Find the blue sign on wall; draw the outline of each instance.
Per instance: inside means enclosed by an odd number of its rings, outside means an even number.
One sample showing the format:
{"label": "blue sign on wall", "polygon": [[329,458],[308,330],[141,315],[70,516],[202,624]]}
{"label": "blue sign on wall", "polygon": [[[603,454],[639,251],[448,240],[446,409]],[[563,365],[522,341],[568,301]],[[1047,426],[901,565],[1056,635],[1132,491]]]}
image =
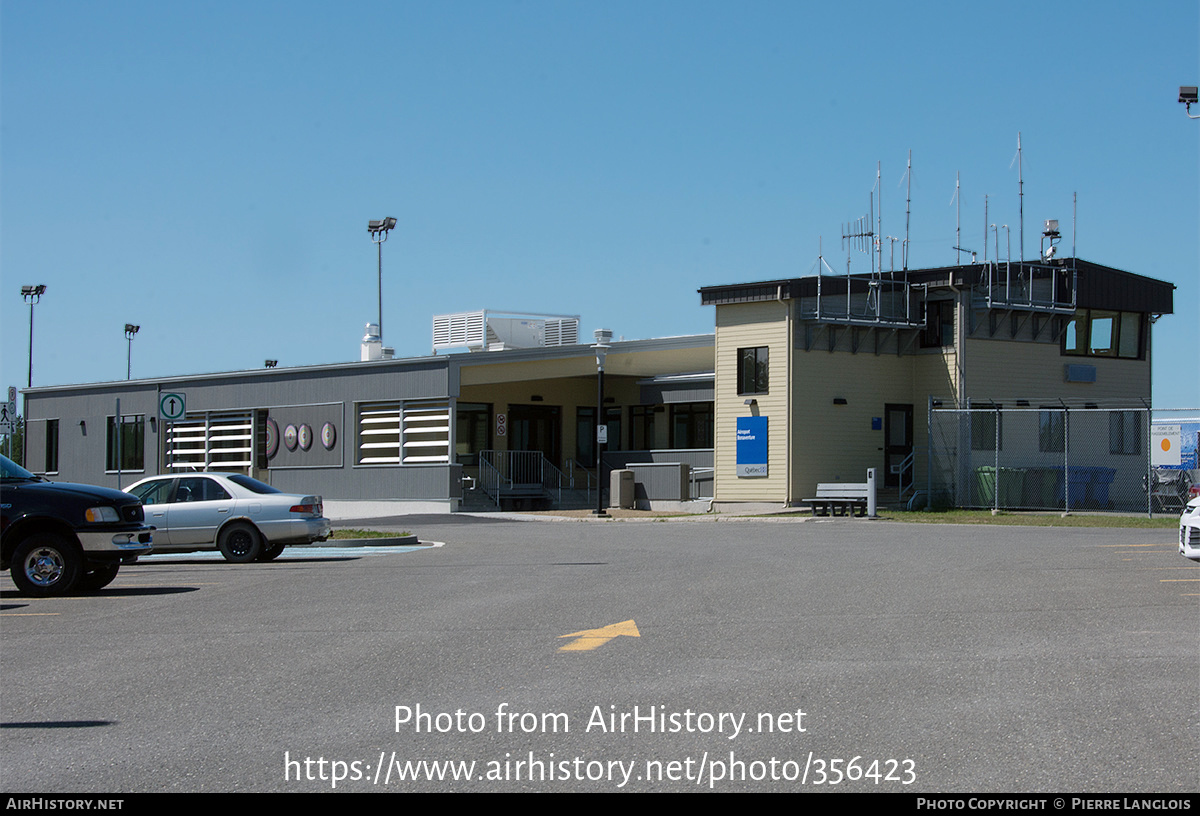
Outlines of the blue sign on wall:
{"label": "blue sign on wall", "polygon": [[738,477],[768,477],[768,416],[745,416],[737,418],[736,452],[737,472]]}

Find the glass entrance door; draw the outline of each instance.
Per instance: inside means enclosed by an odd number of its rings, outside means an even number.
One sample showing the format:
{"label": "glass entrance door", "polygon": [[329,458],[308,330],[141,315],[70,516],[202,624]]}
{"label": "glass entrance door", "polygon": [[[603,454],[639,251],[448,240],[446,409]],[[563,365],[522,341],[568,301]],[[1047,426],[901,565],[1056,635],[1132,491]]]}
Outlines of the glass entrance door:
{"label": "glass entrance door", "polygon": [[557,406],[531,405],[509,405],[509,450],[523,450],[540,451],[555,467],[561,467],[561,408]]}

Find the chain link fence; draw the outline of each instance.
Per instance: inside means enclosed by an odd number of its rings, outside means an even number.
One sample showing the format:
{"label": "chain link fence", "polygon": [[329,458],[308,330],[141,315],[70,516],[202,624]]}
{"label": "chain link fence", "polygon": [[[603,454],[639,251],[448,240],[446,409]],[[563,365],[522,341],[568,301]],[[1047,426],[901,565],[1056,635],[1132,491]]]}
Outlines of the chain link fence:
{"label": "chain link fence", "polygon": [[932,505],[1000,509],[1136,512],[1149,514],[1182,512],[1193,483],[1200,481],[1196,453],[1199,410],[1151,413],[1147,408],[1117,408],[975,404],[967,408],[931,407],[929,413],[928,493]]}

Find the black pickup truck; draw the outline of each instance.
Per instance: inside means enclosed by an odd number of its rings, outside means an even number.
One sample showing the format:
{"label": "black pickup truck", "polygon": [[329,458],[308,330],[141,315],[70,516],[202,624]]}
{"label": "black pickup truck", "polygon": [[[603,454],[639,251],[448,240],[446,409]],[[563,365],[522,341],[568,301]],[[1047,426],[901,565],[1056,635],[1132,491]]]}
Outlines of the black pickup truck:
{"label": "black pickup truck", "polygon": [[0,455],[0,570],[10,568],[13,581],[23,594],[35,596],[61,595],[75,591],[96,591],[115,579],[121,564],[132,563],[137,557],[151,552],[153,527],[145,525],[143,506],[136,497],[110,488],[46,481]]}

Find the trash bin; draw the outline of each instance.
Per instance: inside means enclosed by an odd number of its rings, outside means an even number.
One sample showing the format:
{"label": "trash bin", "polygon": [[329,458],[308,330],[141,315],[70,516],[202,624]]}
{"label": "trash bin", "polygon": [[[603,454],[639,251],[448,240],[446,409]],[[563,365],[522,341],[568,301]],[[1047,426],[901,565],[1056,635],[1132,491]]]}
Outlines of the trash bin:
{"label": "trash bin", "polygon": [[[1023,496],[1023,505],[1028,508],[1043,509],[1049,509],[1056,506],[1056,496],[1061,490],[1056,487],[1061,481],[1061,469],[1041,467],[1026,468]],[[1061,506],[1061,500],[1057,500],[1057,504]]]}
{"label": "trash bin", "polygon": [[[982,506],[1018,507],[1022,505],[1022,500],[1026,473],[1025,469],[1003,467],[999,468],[999,478],[997,479],[995,466],[980,466],[975,469],[976,485],[976,504]],[[999,500],[997,504],[997,488]]]}
{"label": "trash bin", "polygon": [[991,466],[977,466],[974,471],[975,480],[973,500],[971,504],[975,506],[995,506],[995,468]]}
{"label": "trash bin", "polygon": [[1115,479],[1116,469],[1105,467],[1091,467],[1092,475],[1088,490],[1088,503],[1102,509],[1108,508],[1110,503],[1109,494],[1111,485]]}
{"label": "trash bin", "polygon": [[1093,468],[1080,466],[1070,467],[1068,472],[1069,492],[1069,503],[1071,508],[1079,508],[1084,506],[1088,499],[1088,488],[1092,480]]}
{"label": "trash bin", "polygon": [[635,484],[634,471],[627,469],[611,470],[610,479],[610,508],[633,509],[635,504]]}

